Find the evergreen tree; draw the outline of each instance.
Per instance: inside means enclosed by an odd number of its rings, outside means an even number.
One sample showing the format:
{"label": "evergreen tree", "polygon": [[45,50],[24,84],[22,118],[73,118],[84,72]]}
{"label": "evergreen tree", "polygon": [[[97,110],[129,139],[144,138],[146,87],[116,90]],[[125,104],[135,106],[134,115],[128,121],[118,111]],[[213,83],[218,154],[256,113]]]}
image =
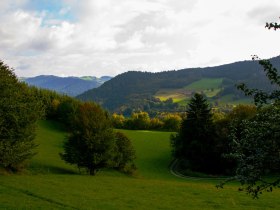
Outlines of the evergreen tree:
{"label": "evergreen tree", "polygon": [[207,101],[201,94],[196,93],[191,100],[188,106],[187,111],[187,118],[183,120],[179,134],[171,137],[173,148],[173,155],[181,161],[181,167],[190,169],[196,171],[211,173],[215,172],[215,164],[216,156],[214,152],[215,141],[214,136],[214,128],[213,126],[211,110]]}

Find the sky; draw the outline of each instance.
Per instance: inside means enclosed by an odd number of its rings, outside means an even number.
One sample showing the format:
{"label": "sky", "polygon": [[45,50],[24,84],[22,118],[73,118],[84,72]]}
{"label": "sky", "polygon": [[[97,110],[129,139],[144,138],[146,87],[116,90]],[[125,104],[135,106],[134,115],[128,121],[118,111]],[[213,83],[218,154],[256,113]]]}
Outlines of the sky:
{"label": "sky", "polygon": [[280,22],[280,0],[153,0],[0,0],[0,59],[9,66],[13,68],[16,74],[21,77],[28,77],[40,75],[75,76],[114,76],[130,70],[155,72],[187,68],[213,66],[251,59],[251,55],[257,55],[261,58],[270,58],[280,55],[280,31],[268,30],[264,27],[266,22]]}

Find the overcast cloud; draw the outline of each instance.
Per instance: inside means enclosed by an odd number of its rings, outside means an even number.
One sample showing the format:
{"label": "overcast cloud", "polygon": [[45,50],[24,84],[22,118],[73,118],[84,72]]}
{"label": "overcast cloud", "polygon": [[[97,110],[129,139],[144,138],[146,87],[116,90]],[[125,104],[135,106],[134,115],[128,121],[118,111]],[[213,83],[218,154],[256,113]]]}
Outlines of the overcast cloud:
{"label": "overcast cloud", "polygon": [[0,59],[13,68],[18,76],[30,76],[51,74],[61,76],[72,76],[91,75],[98,76],[107,75],[114,76],[125,71],[131,70],[152,71],[152,72],[192,67],[200,67],[218,65],[243,60],[249,60],[252,54],[256,54],[263,58],[270,58],[280,54],[279,31],[268,30],[264,28],[265,22],[279,21],[280,11],[280,0],[274,0],[178,0],[41,0],[0,0]]}

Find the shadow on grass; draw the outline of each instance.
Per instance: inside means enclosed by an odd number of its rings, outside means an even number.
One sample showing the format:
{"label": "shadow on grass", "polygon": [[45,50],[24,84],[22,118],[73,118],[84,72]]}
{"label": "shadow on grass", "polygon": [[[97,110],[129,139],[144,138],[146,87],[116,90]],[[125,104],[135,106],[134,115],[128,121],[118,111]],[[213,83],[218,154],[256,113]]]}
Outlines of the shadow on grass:
{"label": "shadow on grass", "polygon": [[57,131],[61,132],[62,131],[66,131],[66,127],[61,123],[56,121],[50,120],[42,120],[40,121],[39,122],[40,126],[41,125],[48,130]]}
{"label": "shadow on grass", "polygon": [[34,174],[59,174],[63,175],[68,174],[79,174],[79,172],[74,169],[69,169],[55,166],[51,165],[45,165],[39,164],[41,165],[34,165],[29,168],[30,171]]}

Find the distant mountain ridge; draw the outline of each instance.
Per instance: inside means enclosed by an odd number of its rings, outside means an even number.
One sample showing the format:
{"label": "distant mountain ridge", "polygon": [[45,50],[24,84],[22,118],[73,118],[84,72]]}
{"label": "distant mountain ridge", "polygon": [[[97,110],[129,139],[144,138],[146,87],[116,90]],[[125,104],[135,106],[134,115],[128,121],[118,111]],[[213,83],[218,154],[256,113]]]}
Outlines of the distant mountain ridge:
{"label": "distant mountain ridge", "polygon": [[99,78],[93,76],[73,77],[60,77],[52,75],[41,75],[39,76],[27,78],[20,78],[20,79],[28,84],[28,85],[55,91],[59,93],[65,94],[71,96],[76,96],[90,89],[96,88],[103,84],[105,82],[111,79],[113,77],[108,76],[104,76]]}
{"label": "distant mountain ridge", "polygon": [[[173,98],[173,102],[186,106],[186,103],[194,92],[201,92],[207,96],[211,103],[215,104],[228,103],[237,103],[245,98],[242,92],[238,91],[235,86],[238,83],[246,83],[249,87],[270,90],[272,87],[265,74],[262,68],[257,61],[242,61],[214,67],[196,68],[185,69],[174,71],[170,71],[155,73],[133,71],[124,73],[117,76],[99,87],[95,89],[89,90],[76,97],[85,101],[94,101],[100,104],[109,111],[116,112],[128,113],[134,110],[142,110],[146,111],[157,110],[164,105],[159,103],[169,98]],[[270,59],[276,68],[280,70],[280,56]]]}

